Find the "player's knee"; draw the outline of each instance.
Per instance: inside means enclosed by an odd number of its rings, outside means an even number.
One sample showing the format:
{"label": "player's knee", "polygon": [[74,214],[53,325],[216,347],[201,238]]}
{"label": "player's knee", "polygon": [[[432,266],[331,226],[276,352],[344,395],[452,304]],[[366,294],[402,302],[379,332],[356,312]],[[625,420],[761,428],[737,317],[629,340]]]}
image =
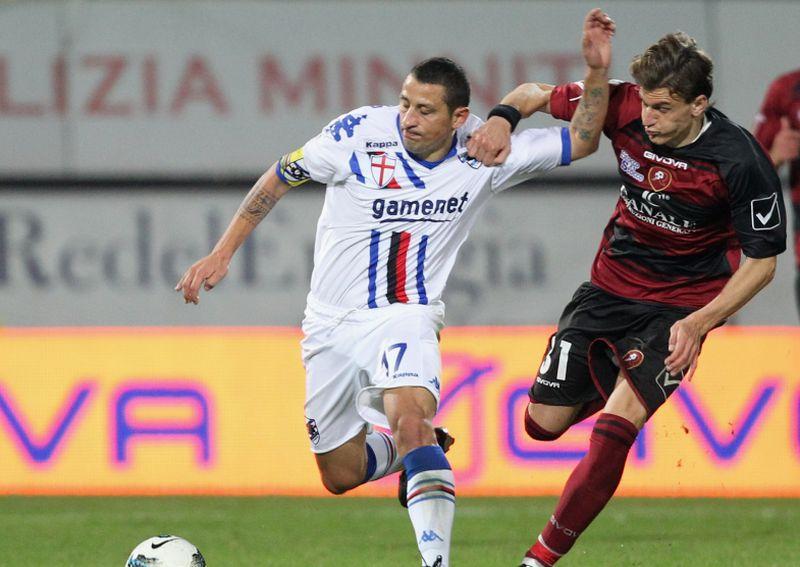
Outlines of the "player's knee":
{"label": "player's knee", "polygon": [[321,481],[326,490],[334,495],[341,495],[358,486],[364,482],[365,472],[357,470],[340,461],[337,463],[329,463],[325,465],[320,465],[319,469]]}
{"label": "player's knee", "polygon": [[534,440],[543,441],[553,441],[559,438],[563,434],[565,430],[563,430],[556,432],[552,432],[545,429],[534,420],[530,415],[526,406],[524,421],[526,433]]}
{"label": "player's knee", "polygon": [[352,478],[348,475],[344,475],[340,473],[328,473],[325,471],[320,471],[320,475],[323,486],[329,492],[334,495],[341,495],[356,487],[359,483],[354,483]]}
{"label": "player's knee", "polygon": [[419,447],[436,443],[433,425],[431,421],[423,417],[412,415],[399,417],[393,430],[396,443],[402,452],[407,452]]}
{"label": "player's knee", "polygon": [[334,481],[329,480],[323,477],[322,482],[324,487],[330,494],[335,495],[342,495],[346,493],[350,488],[343,485],[338,484]]}

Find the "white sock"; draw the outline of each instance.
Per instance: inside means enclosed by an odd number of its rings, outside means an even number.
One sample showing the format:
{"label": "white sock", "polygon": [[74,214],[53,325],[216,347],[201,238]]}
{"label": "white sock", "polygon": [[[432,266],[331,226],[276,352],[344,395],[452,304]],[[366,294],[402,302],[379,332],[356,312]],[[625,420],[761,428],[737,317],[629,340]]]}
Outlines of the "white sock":
{"label": "white sock", "polygon": [[374,431],[366,435],[366,447],[368,463],[367,472],[365,482],[379,479],[402,469],[402,460],[399,456],[395,442],[393,438],[390,434],[379,431]]}
{"label": "white sock", "polygon": [[[441,567],[448,567],[451,537],[455,508],[454,476],[441,448],[437,446],[424,446],[409,452],[404,461],[408,477],[408,512],[416,534],[417,544],[425,565]],[[441,556],[441,563],[436,563]]]}
{"label": "white sock", "polygon": [[526,556],[523,559],[520,567],[547,567],[537,560]]}

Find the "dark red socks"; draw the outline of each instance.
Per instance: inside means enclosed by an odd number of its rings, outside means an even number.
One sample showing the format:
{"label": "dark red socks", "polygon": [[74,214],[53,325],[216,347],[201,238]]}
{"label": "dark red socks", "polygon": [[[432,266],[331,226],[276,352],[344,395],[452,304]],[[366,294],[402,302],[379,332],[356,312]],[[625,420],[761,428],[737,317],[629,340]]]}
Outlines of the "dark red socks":
{"label": "dark red socks", "polygon": [[590,437],[589,451],[578,464],[568,479],[555,511],[536,542],[527,553],[550,566],[572,548],[579,535],[586,529],[611,498],[620,482],[629,451],[638,434],[638,428],[625,418],[603,412],[598,418]]}

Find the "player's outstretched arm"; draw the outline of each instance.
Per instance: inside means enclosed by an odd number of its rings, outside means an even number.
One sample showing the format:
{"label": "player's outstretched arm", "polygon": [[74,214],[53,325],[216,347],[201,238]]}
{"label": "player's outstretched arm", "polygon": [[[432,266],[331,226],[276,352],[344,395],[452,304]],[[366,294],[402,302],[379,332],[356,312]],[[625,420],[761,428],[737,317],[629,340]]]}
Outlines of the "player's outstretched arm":
{"label": "player's outstretched arm", "polygon": [[773,256],[761,259],[747,258],[726,284],[718,296],[702,308],[674,324],[670,330],[669,344],[670,354],[665,360],[665,365],[670,373],[675,373],[694,365],[699,354],[703,336],[739,310],[773,279],[777,263],[777,257]]}
{"label": "player's outstretched arm", "polygon": [[205,291],[209,291],[226,276],[230,262],[234,254],[258,224],[269,212],[283,195],[290,189],[289,185],[281,181],[276,172],[276,163],[259,178],[242,202],[236,214],[210,254],[193,264],[184,274],[176,285],[175,290],[182,293],[186,303],[198,304],[201,285]]}
{"label": "player's outstretched arm", "polygon": [[[508,118],[497,115],[489,117],[487,121],[473,133],[467,143],[468,154],[487,166],[496,166],[504,163],[510,152],[511,148],[510,138],[512,131],[512,125]],[[549,113],[550,94],[554,86],[542,83],[526,83],[520,85],[506,95],[495,109],[505,107],[508,112],[518,114],[518,119],[526,118],[538,111]]]}
{"label": "player's outstretched arm", "polygon": [[[608,70],[611,60],[611,41],[616,29],[615,22],[599,9],[593,9],[586,16],[583,29],[582,52],[587,65],[584,94],[570,126],[572,149],[572,159],[579,159],[594,152],[598,145],[608,104]],[[486,123],[474,132],[467,144],[468,153],[487,166],[495,166],[504,162],[511,150],[510,136],[513,129],[520,119],[529,117],[536,112],[550,113],[550,97],[554,86],[546,83],[526,83],[520,85],[505,96],[493,111]]]}
{"label": "player's outstretched arm", "polygon": [[600,9],[593,9],[587,15],[584,22],[582,45],[582,53],[587,65],[583,94],[570,123],[571,155],[573,160],[587,156],[597,150],[608,107],[609,95],[608,72],[611,61],[612,46],[611,40],[615,32],[615,22]]}

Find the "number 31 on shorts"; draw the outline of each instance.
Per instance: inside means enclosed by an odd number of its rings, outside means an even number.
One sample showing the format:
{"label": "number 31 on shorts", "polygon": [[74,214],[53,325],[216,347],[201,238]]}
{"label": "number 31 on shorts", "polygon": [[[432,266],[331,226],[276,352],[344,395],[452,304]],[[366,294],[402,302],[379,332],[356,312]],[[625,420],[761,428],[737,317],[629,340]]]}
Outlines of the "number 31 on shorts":
{"label": "number 31 on shorts", "polygon": [[[556,380],[565,381],[566,379],[567,366],[569,358],[569,353],[572,346],[571,342],[562,339],[559,343],[559,359],[557,371]],[[543,375],[547,373],[552,363],[552,356],[554,351],[556,338],[555,335],[551,338],[550,347],[539,369],[539,374]]]}

